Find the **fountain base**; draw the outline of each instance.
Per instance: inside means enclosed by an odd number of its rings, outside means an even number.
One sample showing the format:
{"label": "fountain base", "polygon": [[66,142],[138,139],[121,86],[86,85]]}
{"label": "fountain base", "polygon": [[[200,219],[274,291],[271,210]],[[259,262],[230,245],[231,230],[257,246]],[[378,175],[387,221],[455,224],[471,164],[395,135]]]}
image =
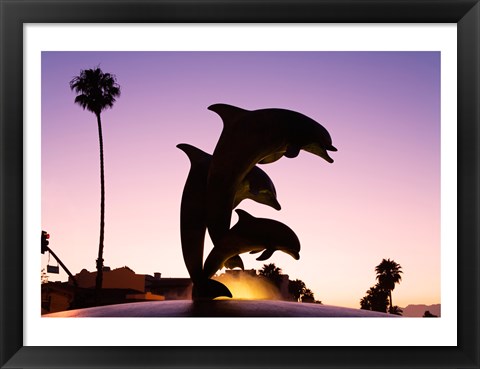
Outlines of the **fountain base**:
{"label": "fountain base", "polygon": [[268,300],[219,300],[207,301],[173,300],[171,301],[158,301],[129,303],[72,310],[43,315],[45,317],[398,317],[400,316],[358,309],[316,304]]}

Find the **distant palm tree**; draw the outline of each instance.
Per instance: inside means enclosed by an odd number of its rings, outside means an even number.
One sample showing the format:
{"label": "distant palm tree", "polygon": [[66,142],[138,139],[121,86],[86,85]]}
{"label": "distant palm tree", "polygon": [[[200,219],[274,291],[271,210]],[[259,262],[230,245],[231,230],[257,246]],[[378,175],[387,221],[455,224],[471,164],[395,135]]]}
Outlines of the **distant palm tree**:
{"label": "distant palm tree", "polygon": [[304,294],[306,290],[306,286],[304,282],[301,280],[297,279],[295,280],[289,280],[289,282],[288,289],[290,294],[292,294],[293,298],[298,302]]}
{"label": "distant palm tree", "polygon": [[400,317],[403,313],[403,308],[402,310],[399,306],[395,305],[395,307],[394,305],[390,312],[393,314],[398,315],[400,315]]}
{"label": "distant palm tree", "polygon": [[368,293],[360,301],[361,309],[366,310],[377,311],[386,313],[388,304],[388,291],[384,290],[378,283],[365,292]]}
{"label": "distant palm tree", "polygon": [[278,267],[273,263],[269,263],[271,264],[264,264],[261,270],[259,270],[259,274],[267,278],[268,279],[279,288],[280,288],[282,280],[282,269]]}
{"label": "distant palm tree", "polygon": [[315,301],[314,294],[310,289],[306,288],[304,293],[302,297],[302,302],[307,303],[314,303]]}
{"label": "distant palm tree", "polygon": [[387,259],[383,259],[381,263],[374,268],[377,274],[376,278],[380,287],[386,291],[388,291],[389,297],[389,312],[393,314],[393,309],[392,292],[395,287],[395,284],[400,283],[401,279],[401,266],[393,260]]}
{"label": "distant palm tree", "polygon": [[103,273],[104,224],[105,206],[105,190],[104,167],[103,141],[101,119],[101,112],[108,108],[112,108],[116,100],[120,95],[120,87],[116,82],[116,76],[109,73],[104,73],[98,66],[97,68],[81,70],[80,75],[73,78],[69,83],[71,90],[78,93],[74,101],[83,108],[95,114],[97,119],[100,149],[100,160],[101,198],[100,235],[98,257],[96,264],[97,269],[96,284],[97,298],[102,287]]}

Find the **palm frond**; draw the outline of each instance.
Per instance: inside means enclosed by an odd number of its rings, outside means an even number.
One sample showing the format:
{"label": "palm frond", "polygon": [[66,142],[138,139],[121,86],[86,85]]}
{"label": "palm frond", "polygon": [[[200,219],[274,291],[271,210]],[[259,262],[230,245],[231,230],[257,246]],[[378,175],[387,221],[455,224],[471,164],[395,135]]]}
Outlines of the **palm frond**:
{"label": "palm frond", "polygon": [[73,78],[69,83],[71,90],[79,94],[75,99],[75,103],[79,104],[84,109],[86,109],[96,114],[100,114],[104,110],[108,108],[112,108],[117,98],[121,93],[120,85],[116,81],[116,76],[109,73],[104,73],[98,66],[97,68],[81,70],[80,75]]}

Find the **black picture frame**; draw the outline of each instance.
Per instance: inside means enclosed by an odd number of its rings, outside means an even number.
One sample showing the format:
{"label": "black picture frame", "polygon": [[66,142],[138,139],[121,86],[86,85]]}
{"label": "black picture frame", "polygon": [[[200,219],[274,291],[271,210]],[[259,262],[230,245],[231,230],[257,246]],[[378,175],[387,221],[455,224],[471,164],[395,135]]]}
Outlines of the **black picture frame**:
{"label": "black picture frame", "polygon": [[[1,159],[0,164],[0,264],[0,364],[2,368],[407,368],[479,368],[479,221],[479,127],[480,9],[479,0],[350,0],[284,1],[168,0],[123,0],[118,1],[98,0],[0,0],[1,31],[0,118]],[[458,303],[458,345],[454,347],[196,347],[40,347],[23,346],[23,181],[23,23],[172,23],[456,23],[458,32]]]}

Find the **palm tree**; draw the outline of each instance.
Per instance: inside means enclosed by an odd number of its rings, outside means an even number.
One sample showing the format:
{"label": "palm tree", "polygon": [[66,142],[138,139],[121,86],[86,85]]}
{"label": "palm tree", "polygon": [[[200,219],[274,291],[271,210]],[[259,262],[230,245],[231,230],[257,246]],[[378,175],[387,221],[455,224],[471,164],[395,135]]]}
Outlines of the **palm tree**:
{"label": "palm tree", "polygon": [[95,114],[97,121],[99,137],[100,153],[101,206],[100,217],[100,235],[98,255],[96,262],[97,271],[96,284],[97,298],[102,287],[103,273],[104,224],[105,206],[104,156],[103,151],[103,143],[101,119],[101,112],[108,108],[112,108],[116,100],[120,95],[120,87],[117,83],[115,74],[105,73],[98,67],[97,68],[81,70],[80,75],[73,78],[69,83],[71,90],[78,94],[75,98],[74,102],[83,108]]}
{"label": "palm tree", "polygon": [[271,264],[264,264],[261,270],[259,270],[259,274],[267,278],[268,279],[279,288],[280,288],[282,281],[282,269],[278,267],[273,263],[269,263]]}
{"label": "palm tree", "polygon": [[401,266],[393,260],[387,259],[388,260],[383,259],[381,263],[374,268],[377,274],[376,278],[380,287],[388,292],[389,296],[389,312],[393,314],[393,309],[392,292],[395,287],[395,284],[400,283],[401,279]]}
{"label": "palm tree", "polygon": [[379,284],[377,284],[366,291],[366,296],[364,296],[360,301],[361,309],[366,310],[377,311],[386,313],[388,304],[388,292],[382,288]]}
{"label": "palm tree", "polygon": [[314,303],[315,301],[314,294],[310,289],[306,288],[304,293],[301,299],[302,302],[305,303]]}
{"label": "palm tree", "polygon": [[288,288],[289,292],[290,293],[291,293],[294,299],[298,302],[304,294],[306,290],[306,286],[304,282],[301,280],[297,279],[295,280],[289,280]]}
{"label": "palm tree", "polygon": [[403,313],[403,309],[396,305],[391,309],[391,313],[396,315],[400,315],[400,317]]}

